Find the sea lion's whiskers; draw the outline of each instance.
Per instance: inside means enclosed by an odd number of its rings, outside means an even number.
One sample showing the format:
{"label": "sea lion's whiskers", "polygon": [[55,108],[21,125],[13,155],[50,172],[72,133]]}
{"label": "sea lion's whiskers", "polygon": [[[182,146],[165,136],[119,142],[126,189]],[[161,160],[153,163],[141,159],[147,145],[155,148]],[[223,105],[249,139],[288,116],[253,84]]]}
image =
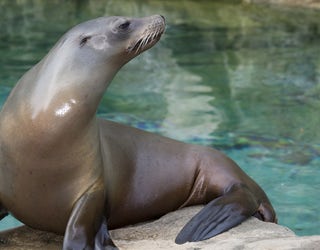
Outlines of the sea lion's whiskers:
{"label": "sea lion's whiskers", "polygon": [[142,50],[149,44],[155,40],[162,32],[164,30],[160,27],[158,25],[154,31],[147,31],[147,34],[143,34],[141,38],[136,41],[135,44],[128,49],[130,53],[134,51],[135,54],[137,54]]}

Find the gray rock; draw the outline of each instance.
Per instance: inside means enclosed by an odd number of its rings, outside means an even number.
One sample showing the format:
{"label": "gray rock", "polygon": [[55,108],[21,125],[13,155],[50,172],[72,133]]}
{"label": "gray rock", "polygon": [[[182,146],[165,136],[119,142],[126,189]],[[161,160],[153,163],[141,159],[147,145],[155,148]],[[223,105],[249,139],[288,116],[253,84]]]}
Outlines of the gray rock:
{"label": "gray rock", "polygon": [[[133,250],[168,249],[201,250],[207,250],[211,249],[220,250],[243,250],[260,249],[258,250],[277,249],[289,250],[298,249],[320,249],[320,236],[314,236],[298,237],[289,229],[285,227],[271,223],[262,222],[255,218],[250,219],[238,226],[220,235],[205,241],[194,243],[187,243],[183,245],[178,245],[173,242],[177,234],[183,226],[195,213],[201,209],[202,206],[185,208],[168,214],[157,220],[111,231],[111,235],[118,247],[122,250],[128,249]],[[35,249],[49,249],[47,250],[61,249],[62,243],[62,237],[54,234],[34,230],[24,226],[7,232],[0,233],[0,249],[16,250]]]}

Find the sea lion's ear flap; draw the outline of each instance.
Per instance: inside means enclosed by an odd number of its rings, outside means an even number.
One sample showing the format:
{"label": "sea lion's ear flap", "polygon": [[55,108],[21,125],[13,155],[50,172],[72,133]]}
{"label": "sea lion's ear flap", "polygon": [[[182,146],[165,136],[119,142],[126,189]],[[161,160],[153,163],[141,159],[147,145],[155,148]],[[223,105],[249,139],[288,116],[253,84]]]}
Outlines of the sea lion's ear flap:
{"label": "sea lion's ear flap", "polygon": [[208,239],[216,235],[226,231],[231,228],[238,225],[252,215],[257,211],[258,205],[250,191],[246,187],[240,186],[235,186],[222,196],[210,202],[185,225],[176,238],[175,242],[178,244],[182,244],[188,242],[194,242]]}

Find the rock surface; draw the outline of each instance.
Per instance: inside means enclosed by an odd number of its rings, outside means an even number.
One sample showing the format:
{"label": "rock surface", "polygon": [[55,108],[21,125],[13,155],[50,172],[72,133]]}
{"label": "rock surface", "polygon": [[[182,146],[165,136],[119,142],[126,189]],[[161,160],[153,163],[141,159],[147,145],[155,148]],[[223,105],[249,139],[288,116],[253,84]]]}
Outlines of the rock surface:
{"label": "rock surface", "polygon": [[[174,242],[175,237],[182,227],[201,207],[191,207],[170,213],[157,220],[150,222],[111,231],[111,235],[118,247],[122,250],[178,249],[193,250],[207,250],[211,249],[220,250],[236,250],[241,249],[246,250],[253,249],[266,250],[285,249],[283,250],[294,249],[320,249],[320,236],[297,237],[292,231],[285,227],[270,223],[265,223],[253,218],[248,220],[237,227],[213,238],[205,241],[194,243],[189,243],[182,245],[176,245]],[[62,243],[62,237],[54,234],[33,230],[24,226],[10,231],[5,232],[0,234],[0,249],[17,250],[46,249],[50,250],[61,249]]]}

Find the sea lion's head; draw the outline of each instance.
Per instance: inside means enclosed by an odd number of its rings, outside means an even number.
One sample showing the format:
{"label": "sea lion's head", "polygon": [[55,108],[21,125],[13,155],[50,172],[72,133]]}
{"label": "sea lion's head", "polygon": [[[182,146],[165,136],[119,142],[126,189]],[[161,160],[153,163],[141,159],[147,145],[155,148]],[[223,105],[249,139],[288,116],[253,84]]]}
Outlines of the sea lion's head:
{"label": "sea lion's head", "polygon": [[85,22],[78,25],[71,29],[62,39],[64,39],[64,43],[71,44],[73,48],[72,50],[79,50],[72,53],[74,60],[80,61],[85,60],[86,64],[95,64],[100,65],[106,62],[109,64],[116,63],[124,64],[144,51],[150,48],[158,42],[165,29],[165,19],[160,14],[143,18],[131,18],[118,16],[108,17],[102,17]]}
{"label": "sea lion's head", "polygon": [[57,82],[65,82],[65,79],[72,84],[77,83],[88,83],[93,84],[94,82],[105,83],[109,83],[116,72],[126,63],[144,51],[152,47],[159,40],[165,29],[165,19],[160,15],[153,15],[153,16],[141,18],[133,18],[117,16],[107,17],[102,17],[84,22],[70,29],[57,43],[42,63],[43,69],[47,71],[44,75],[50,79],[40,79],[44,83],[53,80]]}

